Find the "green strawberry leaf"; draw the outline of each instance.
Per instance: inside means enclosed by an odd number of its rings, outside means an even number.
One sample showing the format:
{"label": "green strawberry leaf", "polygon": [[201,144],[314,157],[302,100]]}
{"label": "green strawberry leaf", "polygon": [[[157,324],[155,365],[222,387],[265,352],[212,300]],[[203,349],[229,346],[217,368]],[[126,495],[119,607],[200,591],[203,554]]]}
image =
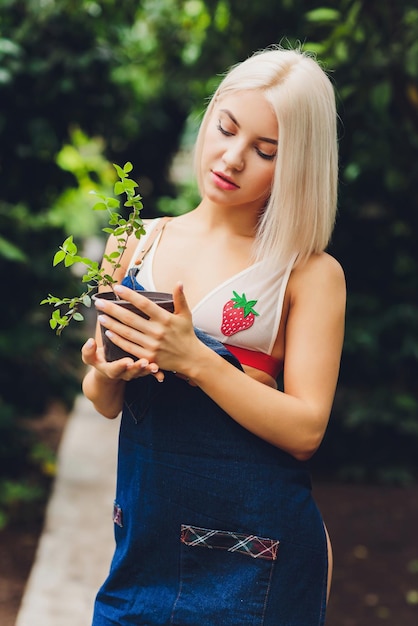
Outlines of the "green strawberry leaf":
{"label": "green strawberry leaf", "polygon": [[259,316],[259,313],[255,311],[253,307],[257,304],[258,300],[253,300],[247,301],[247,298],[244,292],[241,296],[235,291],[233,291],[234,297],[230,299],[234,304],[234,308],[244,309],[243,310],[244,317],[246,317],[250,314],[253,314],[255,316]]}

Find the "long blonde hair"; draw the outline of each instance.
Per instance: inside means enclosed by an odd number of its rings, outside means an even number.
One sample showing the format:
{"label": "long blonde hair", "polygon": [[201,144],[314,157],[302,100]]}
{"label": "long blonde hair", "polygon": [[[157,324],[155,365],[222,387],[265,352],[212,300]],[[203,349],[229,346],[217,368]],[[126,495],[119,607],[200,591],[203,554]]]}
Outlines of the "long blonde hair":
{"label": "long blonde hair", "polygon": [[338,173],[337,120],[334,90],[328,76],[311,56],[298,50],[288,50],[277,47],[256,53],[241,63],[233,66],[223,79],[211,100],[202,121],[195,147],[195,166],[198,183],[202,190],[202,174],[200,166],[204,138],[208,122],[216,102],[227,93],[248,90],[261,90],[278,118],[279,142],[270,197],[260,218],[256,238],[256,259],[276,262],[280,259],[286,261],[296,253],[300,264],[312,254],[321,252],[327,247],[333,230],[336,214]]}

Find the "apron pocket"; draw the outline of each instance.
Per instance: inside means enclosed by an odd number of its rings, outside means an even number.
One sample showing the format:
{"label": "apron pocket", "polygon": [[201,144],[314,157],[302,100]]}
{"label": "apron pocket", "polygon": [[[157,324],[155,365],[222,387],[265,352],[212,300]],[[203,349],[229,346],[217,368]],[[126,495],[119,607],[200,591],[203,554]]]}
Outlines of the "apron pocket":
{"label": "apron pocket", "polygon": [[221,624],[225,626],[263,626],[273,568],[278,554],[279,541],[235,532],[208,529],[185,525],[181,525],[181,563],[179,592],[174,607],[170,623],[176,626],[217,626]]}

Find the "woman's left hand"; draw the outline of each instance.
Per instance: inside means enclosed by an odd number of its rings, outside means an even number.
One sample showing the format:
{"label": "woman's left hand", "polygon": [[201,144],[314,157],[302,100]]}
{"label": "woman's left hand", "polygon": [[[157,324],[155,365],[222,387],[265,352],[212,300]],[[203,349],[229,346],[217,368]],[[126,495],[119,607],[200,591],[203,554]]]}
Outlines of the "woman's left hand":
{"label": "woman's left hand", "polygon": [[184,295],[182,286],[179,282],[173,290],[174,314],[168,312],[141,294],[121,285],[116,285],[114,289],[120,298],[129,302],[148,316],[148,320],[103,298],[96,301],[96,308],[100,309],[99,322],[106,330],[106,334],[113,343],[139,359],[145,359],[149,362],[158,364],[159,368],[163,370],[172,371],[182,374],[187,368],[186,364],[193,358],[193,348],[197,348],[200,343],[194,332],[191,313]]}

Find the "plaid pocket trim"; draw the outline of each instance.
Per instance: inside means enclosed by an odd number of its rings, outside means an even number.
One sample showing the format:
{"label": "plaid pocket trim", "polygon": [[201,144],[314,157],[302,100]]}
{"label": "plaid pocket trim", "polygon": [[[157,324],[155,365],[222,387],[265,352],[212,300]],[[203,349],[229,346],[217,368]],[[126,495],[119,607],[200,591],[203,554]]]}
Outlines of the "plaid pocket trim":
{"label": "plaid pocket trim", "polygon": [[212,549],[222,549],[231,552],[238,552],[256,559],[263,559],[272,561],[276,561],[280,541],[261,537],[228,531],[213,530],[187,525],[181,525],[181,542],[186,545],[194,547],[202,547]]}
{"label": "plaid pocket trim", "polygon": [[120,527],[123,527],[123,514],[122,509],[118,504],[117,502],[114,502],[113,507],[113,522]]}

